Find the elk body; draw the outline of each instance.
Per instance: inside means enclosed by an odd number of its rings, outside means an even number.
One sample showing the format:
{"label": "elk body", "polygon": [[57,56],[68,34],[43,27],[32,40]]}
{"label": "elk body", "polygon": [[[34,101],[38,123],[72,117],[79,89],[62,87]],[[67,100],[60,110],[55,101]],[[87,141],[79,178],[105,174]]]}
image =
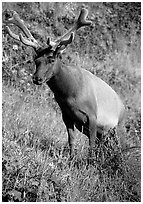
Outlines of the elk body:
{"label": "elk body", "polygon": [[77,67],[66,66],[61,62],[60,55],[67,45],[71,43],[74,38],[74,34],[79,28],[83,26],[87,26],[91,24],[91,22],[86,20],[87,10],[83,8],[76,22],[72,28],[65,34],[59,39],[54,42],[50,41],[49,37],[45,49],[36,41],[27,28],[16,12],[13,13],[13,17],[8,20],[5,24],[14,24],[20,28],[24,33],[26,37],[24,37],[20,34],[19,36],[13,33],[7,25],[6,27],[7,31],[11,37],[15,39],[20,41],[26,45],[34,48],[36,53],[36,58],[34,59],[36,67],[36,70],[33,76],[33,82],[38,85],[40,85],[45,82],[50,88],[53,92],[56,100],[60,107],[62,113],[62,117],[68,132],[68,141],[71,154],[74,137],[74,129],[75,127],[89,138],[89,144],[92,150],[94,149],[96,142],[97,138],[101,138],[100,137],[104,131],[109,129],[114,128],[122,121],[124,113],[124,106],[122,102],[117,94],[109,85],[99,78],[88,71]]}

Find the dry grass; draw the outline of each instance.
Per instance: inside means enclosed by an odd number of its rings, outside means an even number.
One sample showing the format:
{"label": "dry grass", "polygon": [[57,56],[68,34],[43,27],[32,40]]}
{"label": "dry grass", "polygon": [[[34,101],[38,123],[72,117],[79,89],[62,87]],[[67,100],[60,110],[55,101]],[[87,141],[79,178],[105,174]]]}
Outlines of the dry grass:
{"label": "dry grass", "polygon": [[[112,133],[106,133],[103,141],[97,145],[96,156],[89,165],[88,150],[88,138],[77,131],[75,133],[75,157],[70,162],[66,144],[67,140],[67,135],[65,127],[61,119],[61,113],[53,97],[53,95],[46,85],[39,87],[34,86],[31,82],[31,76],[33,68],[33,64],[19,64],[24,60],[28,60],[32,50],[18,44],[19,51],[12,50],[13,41],[4,36],[3,45],[3,82],[2,105],[2,144],[3,152],[2,168],[3,172],[2,176],[3,182],[2,190],[3,201],[7,201],[11,202],[16,201],[50,202],[54,201],[59,202],[63,201],[76,202],[139,202],[141,199],[141,164],[140,160],[141,130],[141,104],[140,45],[139,39],[133,32],[131,35],[131,45],[129,46],[124,38],[119,38],[116,51],[107,53],[103,61],[98,61],[94,53],[81,55],[80,49],[78,53],[73,52],[73,47],[68,49],[65,55],[63,56],[67,63],[84,68],[90,71],[105,80],[121,97],[126,107],[126,116],[124,120],[124,126],[119,127],[118,132],[118,136],[121,142],[121,151],[113,137]],[[21,9],[23,4],[14,5],[14,8]],[[26,20],[27,18],[26,12],[22,12]],[[29,10],[31,4],[25,4]],[[43,19],[43,13],[38,19]],[[11,9],[11,4],[8,4],[8,8]],[[51,28],[50,32],[54,35]],[[33,17],[31,12],[31,19]]]}
{"label": "dry grass", "polygon": [[[103,201],[107,202],[122,201],[140,201],[140,150],[136,148],[131,150],[125,151],[121,157],[119,151],[115,151],[116,147],[115,143],[110,138],[107,148],[104,142],[98,146],[98,156],[96,162],[89,166],[87,156],[88,141],[86,137],[81,134],[77,131],[75,137],[75,147],[76,155],[73,160],[69,163],[68,154],[64,147],[67,141],[67,133],[61,118],[60,111],[53,98],[53,96],[49,90],[42,87],[38,88],[34,91],[28,91],[23,93],[17,88],[7,86],[3,86],[3,201],[68,201],[72,202],[89,201]],[[119,128],[119,136],[124,136],[125,147],[140,146],[140,109],[136,102],[137,98],[140,98],[140,93],[138,89],[128,92],[129,87],[130,74],[128,71],[128,75],[122,85],[128,84],[122,93],[127,93],[125,100],[126,106],[130,105],[127,117],[125,121],[126,129]],[[108,60],[106,69],[98,73],[103,77],[103,72],[109,75],[104,74],[106,81],[114,71],[114,65],[112,60],[112,67],[110,67],[111,61]],[[115,90],[118,86],[118,82],[121,82],[127,71],[120,70],[118,65],[118,79],[116,75],[114,85]],[[80,60],[83,62],[83,67],[85,67],[85,61]],[[121,160],[122,156],[124,160],[124,165]],[[137,74],[135,80],[139,79]],[[117,90],[122,91],[123,87]],[[136,87],[140,83],[137,81]],[[131,92],[135,93],[132,97]],[[117,64],[119,62],[114,59]]]}

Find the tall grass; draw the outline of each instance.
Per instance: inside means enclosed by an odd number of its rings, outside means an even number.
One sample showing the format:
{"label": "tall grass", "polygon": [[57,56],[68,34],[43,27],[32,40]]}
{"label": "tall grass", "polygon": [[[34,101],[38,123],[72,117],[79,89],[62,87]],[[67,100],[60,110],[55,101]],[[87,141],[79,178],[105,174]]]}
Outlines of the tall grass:
{"label": "tall grass", "polygon": [[[2,163],[3,201],[50,202],[126,202],[139,202],[141,198],[141,173],[140,152],[141,128],[141,104],[140,96],[141,92],[140,57],[140,39],[132,30],[129,46],[126,38],[120,35],[115,46],[117,48],[111,51],[106,50],[106,55],[99,61],[95,53],[90,53],[90,46],[86,45],[85,41],[82,42],[83,50],[78,48],[80,45],[80,33],[74,45],[78,44],[76,52],[74,46],[69,47],[63,55],[63,61],[71,66],[77,66],[90,71],[104,80],[119,94],[126,108],[126,115],[124,121],[124,126],[119,126],[117,135],[120,141],[121,149],[117,144],[111,132],[105,133],[104,138],[101,142],[97,144],[96,158],[89,163],[88,150],[88,138],[80,133],[76,130],[75,134],[74,155],[73,159],[69,162],[69,154],[67,146],[67,134],[66,129],[61,118],[61,113],[52,93],[46,85],[38,87],[33,85],[31,81],[31,77],[34,67],[34,63],[20,63],[31,59],[32,51],[24,46],[17,44],[19,50],[14,50],[13,45],[14,41],[5,36],[3,39],[3,69],[2,128],[3,140],[2,138],[3,158]],[[39,15],[38,21],[42,20],[45,24],[45,16],[51,14],[42,7],[44,14],[39,9],[36,4],[12,3],[14,4],[3,5],[9,8],[13,5],[14,9],[20,9],[24,17],[30,19],[32,24],[33,12],[38,16]],[[40,4],[54,8],[57,4],[52,3],[50,4]],[[65,11],[70,20],[71,14],[68,7]],[[100,3],[94,6],[104,11]],[[56,29],[53,25],[50,31],[53,34]],[[72,4],[74,10],[78,8],[76,3]],[[49,17],[52,23],[54,18],[52,13]],[[31,15],[27,17],[27,10],[31,10]],[[61,7],[56,8],[61,12]],[[61,17],[64,13],[60,12]],[[99,26],[103,24],[101,21]]]}
{"label": "tall grass", "polygon": [[[10,86],[3,86],[3,200],[12,201],[67,201],[71,202],[88,201],[111,202],[118,201],[140,201],[140,162],[136,160],[141,158],[139,149],[134,149],[123,152],[123,157],[125,164],[123,165],[120,159],[121,155],[116,151],[107,150],[104,145],[100,145],[99,152],[99,161],[88,167],[87,159],[88,145],[88,139],[76,130],[75,137],[75,147],[76,155],[69,165],[68,154],[65,150],[67,139],[67,135],[65,127],[61,119],[60,111],[49,89],[42,87],[38,88],[34,91],[22,93],[20,89]],[[130,73],[126,76],[127,70],[123,68],[123,62],[120,68],[118,64],[118,71],[117,75],[112,83],[113,87],[121,93],[126,93],[123,98],[125,104],[130,107],[127,117],[125,121],[126,129],[119,129],[119,135],[120,139],[124,136],[124,151],[128,147],[140,145],[140,107],[136,102],[137,100],[139,104],[140,93],[138,89],[132,90],[133,84],[129,84],[136,79],[136,86],[140,87],[138,72],[133,81],[130,78]],[[106,61],[106,68],[102,64],[96,70],[99,75],[110,82],[110,75],[114,74],[114,63],[118,63],[118,55],[116,59],[112,60],[108,58]],[[90,59],[90,67],[88,62],[89,58],[83,60],[78,57],[73,59],[82,67],[92,71],[91,63],[95,64]],[[118,87],[119,82],[122,87]],[[132,96],[131,92],[135,93]],[[115,150],[115,144],[113,146]]]}

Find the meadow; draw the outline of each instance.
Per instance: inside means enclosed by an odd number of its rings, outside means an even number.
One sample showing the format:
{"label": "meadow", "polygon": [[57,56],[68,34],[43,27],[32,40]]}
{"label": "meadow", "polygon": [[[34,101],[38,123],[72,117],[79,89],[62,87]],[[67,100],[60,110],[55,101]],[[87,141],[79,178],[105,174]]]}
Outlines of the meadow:
{"label": "meadow", "polygon": [[[97,145],[97,156],[92,165],[88,165],[88,138],[77,131],[75,132],[74,157],[69,163],[69,156],[67,148],[67,132],[61,118],[61,113],[52,93],[47,85],[37,86],[32,83],[32,75],[34,72],[34,64],[32,60],[33,50],[10,38],[5,32],[3,27],[2,89],[2,196],[3,202],[13,202],[17,201],[22,202],[110,202],[141,202],[141,89],[141,36],[140,29],[141,5],[138,3],[84,3],[84,6],[88,8],[89,12],[89,19],[93,21],[93,26],[83,29],[76,34],[74,42],[68,47],[62,58],[63,62],[73,66],[77,66],[90,71],[108,83],[120,96],[126,108],[126,112],[123,125],[118,128],[118,135],[121,145],[120,149],[116,144],[111,133],[105,133],[103,141]],[[44,42],[47,38],[47,34],[56,39],[58,37],[71,27],[83,4],[83,3],[21,3],[3,3],[3,20],[11,15],[11,10],[16,10],[20,16],[29,26],[29,28],[36,39]],[[17,27],[13,31],[18,32]]]}

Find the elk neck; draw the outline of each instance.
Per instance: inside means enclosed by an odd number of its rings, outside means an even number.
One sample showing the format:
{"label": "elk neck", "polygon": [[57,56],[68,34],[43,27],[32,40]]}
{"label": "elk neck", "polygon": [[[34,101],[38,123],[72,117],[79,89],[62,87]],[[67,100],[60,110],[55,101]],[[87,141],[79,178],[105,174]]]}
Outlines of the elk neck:
{"label": "elk neck", "polygon": [[80,87],[82,87],[83,80],[82,73],[81,69],[77,67],[73,66],[68,66],[62,63],[60,59],[56,59],[56,60],[53,66],[54,66],[53,69],[54,73],[52,78],[47,82],[48,85],[55,95],[56,97],[61,98],[76,97],[76,96],[80,90]]}

